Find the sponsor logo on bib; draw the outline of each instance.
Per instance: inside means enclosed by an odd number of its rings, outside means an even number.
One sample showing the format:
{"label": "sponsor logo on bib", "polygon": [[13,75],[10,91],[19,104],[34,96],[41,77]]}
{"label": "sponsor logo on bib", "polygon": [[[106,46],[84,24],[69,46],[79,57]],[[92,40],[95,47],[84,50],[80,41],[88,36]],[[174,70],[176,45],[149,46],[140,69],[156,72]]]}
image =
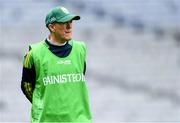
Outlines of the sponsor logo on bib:
{"label": "sponsor logo on bib", "polygon": [[84,82],[85,81],[85,77],[84,77],[83,73],[78,73],[74,74],[72,73],[73,74],[68,74],[56,75],[52,75],[43,77],[43,82],[44,86],[46,86],[50,84],[60,84],[69,83],[73,83]]}
{"label": "sponsor logo on bib", "polygon": [[60,60],[56,62],[58,63],[56,64],[61,64],[70,65],[71,64],[71,60]]}

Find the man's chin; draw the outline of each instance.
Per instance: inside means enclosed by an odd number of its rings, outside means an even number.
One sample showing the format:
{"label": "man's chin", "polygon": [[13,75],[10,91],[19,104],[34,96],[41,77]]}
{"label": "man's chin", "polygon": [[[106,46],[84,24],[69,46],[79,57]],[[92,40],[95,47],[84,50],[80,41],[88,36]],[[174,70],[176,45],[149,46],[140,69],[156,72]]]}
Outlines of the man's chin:
{"label": "man's chin", "polygon": [[68,41],[72,39],[73,38],[67,38],[64,40]]}

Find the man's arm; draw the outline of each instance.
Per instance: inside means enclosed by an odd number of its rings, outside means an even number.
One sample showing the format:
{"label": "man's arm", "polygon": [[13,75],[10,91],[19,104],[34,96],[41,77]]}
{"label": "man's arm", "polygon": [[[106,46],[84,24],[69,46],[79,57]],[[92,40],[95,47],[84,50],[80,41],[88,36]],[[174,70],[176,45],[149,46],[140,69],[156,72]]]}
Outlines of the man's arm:
{"label": "man's arm", "polygon": [[21,85],[21,89],[24,94],[29,101],[32,102],[32,98],[33,92],[35,85],[35,78],[36,74],[35,73],[35,69],[31,54],[31,49],[24,58],[23,67],[22,76]]}
{"label": "man's arm", "polygon": [[83,73],[85,76],[86,70],[86,62],[85,60],[84,67]]}

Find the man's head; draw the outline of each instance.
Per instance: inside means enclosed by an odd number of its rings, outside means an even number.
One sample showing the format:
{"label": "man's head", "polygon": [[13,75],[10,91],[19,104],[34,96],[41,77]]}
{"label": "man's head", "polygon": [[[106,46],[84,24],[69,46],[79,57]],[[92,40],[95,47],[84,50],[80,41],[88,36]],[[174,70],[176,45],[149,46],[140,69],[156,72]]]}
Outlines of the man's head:
{"label": "man's head", "polygon": [[50,36],[51,36],[57,40],[61,40],[62,42],[70,40],[72,37],[72,21],[75,20],[79,20],[80,18],[81,17],[70,13],[66,8],[62,7],[58,6],[60,7],[56,7],[51,10],[50,11],[47,15],[45,21],[46,26],[50,31],[51,32]]}

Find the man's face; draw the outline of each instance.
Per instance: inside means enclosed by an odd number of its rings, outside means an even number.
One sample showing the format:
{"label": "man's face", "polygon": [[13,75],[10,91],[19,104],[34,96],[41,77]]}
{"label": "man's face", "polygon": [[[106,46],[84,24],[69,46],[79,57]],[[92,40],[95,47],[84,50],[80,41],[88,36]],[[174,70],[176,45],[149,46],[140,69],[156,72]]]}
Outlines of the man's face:
{"label": "man's face", "polygon": [[70,40],[72,37],[72,21],[68,21],[70,22],[60,23],[54,23],[53,26],[53,30],[52,30],[54,33],[58,41],[59,40],[60,40],[64,42]]}

